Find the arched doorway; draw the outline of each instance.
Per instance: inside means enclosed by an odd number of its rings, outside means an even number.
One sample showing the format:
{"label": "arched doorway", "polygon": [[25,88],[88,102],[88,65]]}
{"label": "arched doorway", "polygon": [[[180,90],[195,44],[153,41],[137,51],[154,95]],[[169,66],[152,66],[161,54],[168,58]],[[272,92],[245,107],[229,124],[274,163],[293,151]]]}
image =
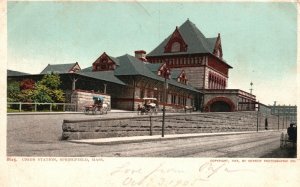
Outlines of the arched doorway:
{"label": "arched doorway", "polygon": [[230,106],[227,102],[221,101],[217,101],[213,103],[210,105],[210,112],[230,112],[231,110]]}
{"label": "arched doorway", "polygon": [[212,99],[206,104],[205,111],[208,112],[231,112],[236,110],[235,107],[234,103],[228,98],[224,97],[217,97]]}

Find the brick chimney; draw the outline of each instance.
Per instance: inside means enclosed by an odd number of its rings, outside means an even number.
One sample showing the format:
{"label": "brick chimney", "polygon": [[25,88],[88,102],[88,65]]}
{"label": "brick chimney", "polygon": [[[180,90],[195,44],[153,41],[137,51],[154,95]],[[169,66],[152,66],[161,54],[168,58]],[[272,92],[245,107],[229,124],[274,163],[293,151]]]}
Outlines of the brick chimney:
{"label": "brick chimney", "polygon": [[144,62],[147,62],[146,55],[146,51],[142,50],[138,50],[136,51],[135,52],[135,58],[137,58]]}

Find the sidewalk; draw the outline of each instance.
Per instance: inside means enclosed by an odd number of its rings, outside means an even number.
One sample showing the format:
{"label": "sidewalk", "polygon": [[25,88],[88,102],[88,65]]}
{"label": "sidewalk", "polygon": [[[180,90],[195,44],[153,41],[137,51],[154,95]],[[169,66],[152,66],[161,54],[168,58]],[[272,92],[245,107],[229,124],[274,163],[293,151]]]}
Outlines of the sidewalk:
{"label": "sidewalk", "polygon": [[269,130],[265,131],[253,131],[233,132],[229,132],[209,133],[204,133],[184,134],[172,134],[166,135],[162,138],[161,135],[146,136],[141,136],[121,137],[106,138],[92,139],[71,140],[68,140],[68,142],[77,143],[87,144],[98,145],[110,145],[128,143],[151,142],[149,141],[163,141],[177,139],[193,138],[202,137],[215,136],[230,135],[239,134],[260,133],[274,131],[278,131],[276,130]]}
{"label": "sidewalk", "polygon": [[[84,112],[77,112],[73,111],[67,112],[67,111],[65,112],[21,112],[7,113],[7,115],[49,115],[66,114],[84,114]],[[112,110],[107,113],[137,113],[136,111],[132,111],[120,110]]]}
{"label": "sidewalk", "polygon": [[[145,117],[150,116],[150,115],[147,114],[143,115],[139,115],[137,111],[133,111],[121,110],[113,109],[110,111],[107,112],[109,113],[100,115],[100,114],[95,115],[91,114],[86,114],[83,112],[23,112],[7,113],[8,116],[12,116],[31,115],[55,115],[66,116],[66,119],[70,118],[71,119],[75,119],[79,118],[82,119],[105,118],[132,117],[144,116]],[[168,112],[165,114],[169,116],[176,115],[180,115],[187,114],[182,112],[180,113],[172,112]],[[154,116],[162,116],[162,112],[160,112],[158,113],[151,116]],[[199,112],[193,112],[192,114],[201,113]],[[73,114],[77,116],[74,118]],[[191,113],[186,113],[189,114]]]}

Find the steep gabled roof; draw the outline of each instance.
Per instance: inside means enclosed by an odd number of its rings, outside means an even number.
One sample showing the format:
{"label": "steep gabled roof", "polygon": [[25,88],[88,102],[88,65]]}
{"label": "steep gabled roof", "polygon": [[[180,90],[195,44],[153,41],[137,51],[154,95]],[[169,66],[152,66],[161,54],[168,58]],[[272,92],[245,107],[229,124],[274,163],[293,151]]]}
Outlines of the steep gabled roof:
{"label": "steep gabled roof", "polygon": [[119,62],[120,61],[116,58],[111,56],[108,56],[110,59],[116,63],[116,65],[120,65]]}
{"label": "steep gabled roof", "polygon": [[116,76],[129,75],[141,75],[149,78],[156,79],[156,75],[148,69],[144,62],[130,55],[126,54],[124,55],[116,58],[119,60],[120,64],[120,66],[115,69],[115,74]]}
{"label": "steep gabled roof", "polygon": [[172,69],[171,72],[171,78],[173,79],[177,79],[179,77],[183,70],[181,69]]}
{"label": "steep gabled roof", "polygon": [[48,66],[39,74],[48,74],[49,72],[60,73],[58,74],[63,73],[69,73],[69,71],[78,63],[72,63],[68,64],[48,64]]}
{"label": "steep gabled roof", "polygon": [[146,65],[150,71],[151,71],[157,74],[157,72],[163,63],[148,63],[150,64],[146,64]]}
{"label": "steep gabled roof", "polygon": [[89,71],[85,70],[87,71],[81,71],[77,73],[77,74],[88,77],[92,78],[106,81],[122,85],[126,85],[126,84],[115,76],[113,71]]}
{"label": "steep gabled roof", "polygon": [[[147,66],[149,70],[156,74],[157,74],[157,73],[159,69],[162,65],[164,63],[150,63],[145,65]],[[171,69],[171,75],[170,75],[172,79],[177,79],[179,77],[183,70],[181,69]]]}
{"label": "steep gabled roof", "polygon": [[172,35],[172,34],[169,36],[160,44],[152,51],[146,56],[150,56],[148,57],[155,56],[167,55],[182,54],[203,53],[213,53],[214,46],[213,42],[214,42],[216,38],[206,38],[195,25],[195,24],[188,20],[182,24],[178,29],[178,30],[184,41],[187,45],[187,50],[186,52],[182,52],[164,53],[164,49]]}
{"label": "steep gabled roof", "polygon": [[[164,82],[164,78],[163,78],[152,72],[156,67],[155,65],[152,65],[146,64],[140,60],[130,55],[127,54],[116,58],[120,61],[120,65],[115,71],[115,75],[117,76],[132,75],[134,76],[139,75],[147,77],[162,82]],[[179,83],[176,81],[172,79],[168,79],[167,82],[171,85],[193,91],[198,92],[195,88],[188,84],[186,85]],[[157,69],[163,64],[159,64],[159,66],[157,65]]]}
{"label": "steep gabled roof", "polygon": [[80,70],[79,73],[84,72],[92,72],[93,71],[93,67],[91,66]]}
{"label": "steep gabled roof", "polygon": [[[163,82],[164,82],[164,78],[161,77],[157,75],[157,72],[158,68],[163,64],[146,64],[142,61],[130,55],[126,54],[125,55],[115,58],[116,59],[117,59],[120,65],[114,70],[108,71],[99,71],[93,72],[91,67],[86,68],[81,70],[77,74],[84,76],[116,83],[119,84],[125,85],[125,83],[119,79],[119,76],[142,76]],[[166,81],[172,85],[181,88],[197,92],[200,92],[190,85],[186,85],[179,83],[172,79],[170,79]]]}
{"label": "steep gabled roof", "polygon": [[207,40],[210,50],[213,52],[215,48],[216,42],[218,38],[216,37],[212,38],[207,38]]}
{"label": "steep gabled roof", "polygon": [[11,70],[7,70],[7,76],[17,76],[30,75],[30,74],[22,72]]}

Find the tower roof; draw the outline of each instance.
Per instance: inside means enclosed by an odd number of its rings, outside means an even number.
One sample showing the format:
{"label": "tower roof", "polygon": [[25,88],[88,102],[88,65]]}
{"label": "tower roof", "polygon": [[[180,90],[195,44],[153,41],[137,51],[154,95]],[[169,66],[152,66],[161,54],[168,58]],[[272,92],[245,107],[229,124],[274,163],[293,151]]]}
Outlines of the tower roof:
{"label": "tower roof", "polygon": [[187,50],[184,52],[179,52],[165,53],[164,51],[165,47],[172,36],[172,34],[167,37],[163,42],[158,45],[155,49],[150,52],[147,56],[159,56],[166,55],[183,54],[204,53],[213,53],[217,37],[213,38],[206,38],[196,26],[196,25],[189,20],[186,20],[178,29],[178,30],[184,41],[187,45]]}

